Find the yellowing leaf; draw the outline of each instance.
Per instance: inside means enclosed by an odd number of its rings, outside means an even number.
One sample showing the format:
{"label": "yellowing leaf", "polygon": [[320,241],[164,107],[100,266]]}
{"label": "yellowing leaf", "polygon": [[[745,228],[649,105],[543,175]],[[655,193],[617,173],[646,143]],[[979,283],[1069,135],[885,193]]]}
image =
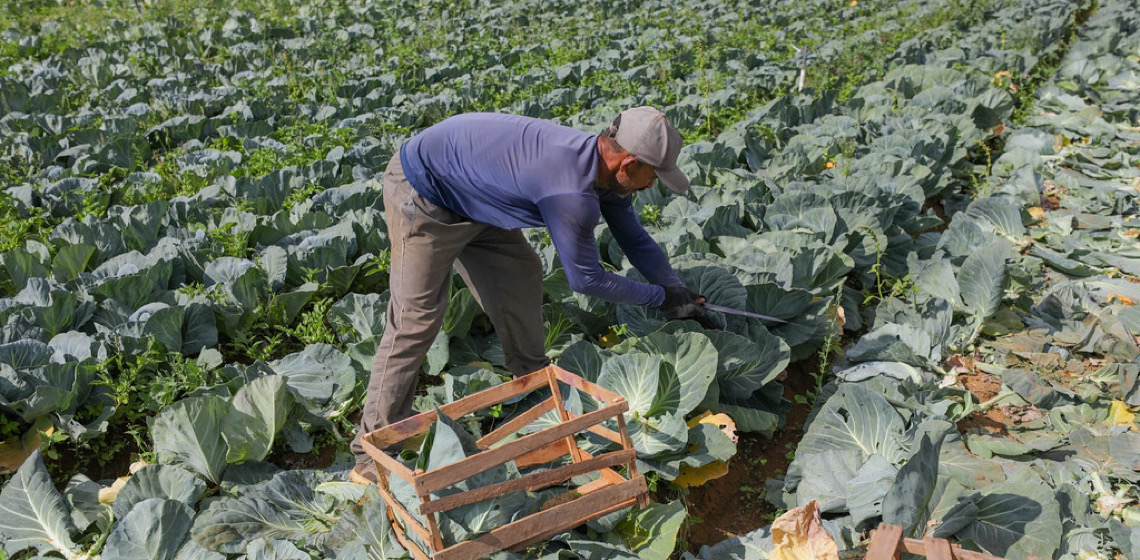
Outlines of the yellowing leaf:
{"label": "yellowing leaf", "polygon": [[[683,487],[699,486],[711,480],[725,476],[729,471],[727,463],[719,460],[701,467],[690,467],[686,465],[681,466],[674,483]],[[686,422],[690,429],[701,423],[705,423],[717,426],[734,444],[739,440],[735,432],[737,426],[732,418],[726,414],[714,414],[709,410]]]}
{"label": "yellowing leaf", "polygon": [[98,493],[98,499],[100,503],[111,504],[114,502],[117,495],[126,484],[130,478],[129,476],[122,476],[124,477],[119,477],[108,487],[101,487]]}
{"label": "yellowing leaf", "polygon": [[728,474],[729,470],[727,463],[722,461],[716,461],[700,467],[690,467],[686,465],[682,465],[679,470],[679,473],[673,481],[676,485],[683,487],[690,487],[703,485],[709,481],[722,477]]}
{"label": "yellowing leaf", "polygon": [[1044,218],[1045,214],[1045,211],[1042,207],[1036,206],[1027,208],[1027,212],[1035,219],[1039,220]]}
{"label": "yellowing leaf", "polygon": [[858,0],[850,0],[849,4],[849,7],[856,7],[858,4]]}
{"label": "yellowing leaf", "polygon": [[734,443],[738,442],[738,437],[735,432],[736,428],[735,422],[731,417],[724,413],[714,414],[710,411],[707,411],[690,420],[686,423],[690,429],[701,423],[706,423],[718,426],[729,438]]}
{"label": "yellowing leaf", "polygon": [[1110,424],[1118,426],[1126,426],[1133,430],[1136,430],[1135,420],[1136,414],[1131,411],[1129,406],[1125,402],[1118,400],[1113,400],[1110,406],[1110,411],[1108,420]]}
{"label": "yellowing leaf", "polygon": [[1107,301],[1110,305],[1115,301],[1129,306],[1134,304],[1133,300],[1126,296],[1118,294],[1109,294],[1107,297]]}
{"label": "yellowing leaf", "polygon": [[0,475],[9,474],[15,472],[33,452],[40,448],[42,444],[41,432],[51,436],[55,429],[50,419],[46,416],[41,416],[21,437],[13,437],[8,440],[0,442]]}
{"label": "yellowing leaf", "polygon": [[835,542],[823,527],[816,499],[804,506],[790,510],[776,519],[771,528],[774,546],[769,560],[838,560],[838,551]]}

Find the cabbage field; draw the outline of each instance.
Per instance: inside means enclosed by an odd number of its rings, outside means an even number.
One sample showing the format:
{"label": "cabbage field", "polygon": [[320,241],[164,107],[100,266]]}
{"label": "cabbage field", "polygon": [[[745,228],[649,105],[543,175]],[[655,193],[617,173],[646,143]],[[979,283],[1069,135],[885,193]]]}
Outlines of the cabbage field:
{"label": "cabbage field", "polygon": [[[6,0],[0,14],[0,558],[259,560],[406,558],[375,489],[348,483],[349,450],[387,303],[388,244],[379,177],[392,153],[416,132],[457,112],[494,111],[535,116],[597,133],[623,108],[650,104],[666,112],[687,140],[679,162],[695,185],[680,197],[659,186],[635,195],[639,215],[690,287],[713,303],[783,319],[786,324],[714,313],[721,331],[572,293],[545,231],[527,231],[545,266],[546,351],[557,364],[627,398],[626,424],[655,498],[649,508],[613,513],[546,542],[495,558],[753,560],[782,557],[781,534],[766,523],[706,544],[688,539],[700,516],[686,496],[711,471],[754,468],[753,451],[784,430],[793,404],[810,410],[786,467],[757,490],[774,513],[813,506],[839,551],[857,555],[880,521],[1009,559],[1119,560],[1140,558],[1140,114],[1140,0],[618,0],[596,3],[571,0]],[[456,275],[445,325],[427,357],[417,408],[425,411],[509,379],[498,340],[470,292]],[[491,501],[454,510],[442,523],[455,540],[478,535],[524,514],[533,494],[514,505]],[[455,443],[444,462],[463,459],[461,443],[521,412],[524,403],[507,404],[465,422],[438,423]],[[606,267],[634,277],[638,274],[601,224],[598,247]],[[704,413],[724,414],[760,446],[741,446]],[[590,400],[570,389],[561,396],[572,413],[589,412]]]}

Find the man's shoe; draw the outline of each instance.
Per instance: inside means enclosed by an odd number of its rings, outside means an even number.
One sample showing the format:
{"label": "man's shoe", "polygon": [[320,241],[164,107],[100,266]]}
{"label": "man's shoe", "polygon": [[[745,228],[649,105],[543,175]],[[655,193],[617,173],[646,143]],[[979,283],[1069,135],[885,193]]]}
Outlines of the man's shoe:
{"label": "man's shoe", "polygon": [[356,464],[349,474],[349,481],[361,485],[367,486],[375,483],[378,478],[375,466],[370,463],[365,464]]}

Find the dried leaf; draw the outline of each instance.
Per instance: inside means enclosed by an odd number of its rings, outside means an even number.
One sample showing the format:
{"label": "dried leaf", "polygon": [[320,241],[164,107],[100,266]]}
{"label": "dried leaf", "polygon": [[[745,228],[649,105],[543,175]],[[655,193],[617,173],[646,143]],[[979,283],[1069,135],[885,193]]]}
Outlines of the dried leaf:
{"label": "dried leaf", "polygon": [[818,502],[814,500],[804,506],[790,510],[776,519],[771,528],[774,546],[770,558],[772,560],[838,560],[838,549],[833,539],[823,527],[820,515]]}

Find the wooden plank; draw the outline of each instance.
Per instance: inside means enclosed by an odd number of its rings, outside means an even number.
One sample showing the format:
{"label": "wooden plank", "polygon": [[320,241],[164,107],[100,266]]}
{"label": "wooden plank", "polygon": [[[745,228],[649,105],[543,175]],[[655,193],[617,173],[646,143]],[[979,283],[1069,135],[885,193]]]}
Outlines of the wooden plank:
{"label": "wooden plank", "polygon": [[[956,560],[1002,560],[1004,559],[987,554],[963,549],[955,545],[951,545],[952,557]],[[905,538],[899,545],[899,550],[906,553],[924,556],[927,554],[928,548],[923,540]],[[867,556],[867,560],[871,560],[871,556]]]}
{"label": "wooden plank", "polygon": [[[545,373],[539,371],[487,389],[440,407],[440,411],[452,418],[459,418],[469,413],[484,409],[514,397],[530,392],[546,383]],[[364,436],[372,439],[372,443],[377,447],[383,449],[426,431],[437,418],[435,413],[432,409],[384,427]]]}
{"label": "wooden plank", "polygon": [[[607,389],[554,365],[552,365],[547,368],[554,368],[554,372],[561,381],[580,390],[585,392],[610,404],[614,404],[627,401],[624,397]],[[627,404],[623,412],[629,409]]]}
{"label": "wooden plank", "polygon": [[453,418],[459,418],[468,414],[494,406],[512,398],[526,394],[545,384],[545,376],[541,370],[514,379],[508,382],[491,387],[440,407],[441,412]]}
{"label": "wooden plank", "polygon": [[[637,505],[638,499],[630,499],[605,508],[595,513],[591,518],[596,519],[614,512]],[[546,539],[554,534],[549,535],[543,535],[537,538],[533,537],[522,541],[509,547],[511,551],[522,553],[528,547],[533,544],[537,543]]]}
{"label": "wooden plank", "polygon": [[623,440],[620,434],[609,429],[601,425],[596,425],[588,428],[589,431],[608,440],[623,446]]}
{"label": "wooden plank", "polygon": [[899,546],[902,540],[902,527],[884,523],[880,523],[877,529],[873,532],[866,556],[864,560],[891,560],[899,557],[898,552]]}
{"label": "wooden plank", "polygon": [[432,493],[528,452],[538,449],[550,443],[576,433],[592,425],[618,414],[616,406],[610,406],[581,416],[570,421],[517,439],[479,453],[438,469],[417,476],[415,481],[417,492]]}
{"label": "wooden plank", "polygon": [[414,473],[400,462],[389,456],[374,445],[366,437],[362,439],[362,445],[367,454],[371,457],[378,467],[384,467],[385,471],[379,469],[381,476],[386,477],[387,472],[393,473],[410,483],[413,483],[414,477]]}
{"label": "wooden plank", "polygon": [[[580,495],[586,495],[607,487],[614,485],[615,483],[605,478],[600,478],[582,485],[575,489]],[[626,481],[622,478],[620,483],[624,483]]]}
{"label": "wooden plank", "polygon": [[[628,434],[628,430],[624,418],[624,414],[617,416],[617,423],[619,430],[619,434],[622,440],[623,449],[634,449],[632,441]],[[628,476],[631,479],[639,477],[635,459],[627,464]],[[638,506],[642,509],[649,507],[649,498],[647,494],[638,497]]]}
{"label": "wooden plank", "polygon": [[[570,421],[570,416],[563,404],[559,384],[559,377],[556,366],[548,366],[545,370],[548,375],[548,380],[552,395],[560,420],[564,423]],[[567,446],[574,462],[582,462],[584,458],[581,450],[577,444],[576,439],[576,434],[572,434],[566,437]]]}
{"label": "wooden plank", "polygon": [[474,560],[526,541],[537,542],[592,519],[616,505],[632,501],[640,493],[648,492],[643,476],[635,479],[537,513],[436,553],[434,560]]}
{"label": "wooden plank", "polygon": [[926,556],[928,560],[954,560],[949,541],[928,536],[923,538],[926,550]]}
{"label": "wooden plank", "polygon": [[392,521],[393,525],[391,532],[400,543],[404,549],[410,551],[413,556],[416,560],[432,560],[432,558],[420,549],[420,546],[410,539],[405,536],[401,525],[389,512],[389,517]]}
{"label": "wooden plank", "polygon": [[[636,474],[633,475],[627,478],[616,472],[608,468],[597,471],[605,481],[606,480],[613,484],[619,484],[624,482],[629,479],[635,478]],[[580,451],[584,459],[588,459],[594,456],[585,451]],[[630,458],[629,464],[634,463],[634,458]],[[632,449],[622,449],[632,451]]]}
{"label": "wooden plank", "polygon": [[423,542],[428,543],[432,542],[432,536],[429,531],[420,524],[404,507],[394,496],[386,485],[376,485],[389,511],[394,511],[396,515],[405,527],[409,528],[419,536]]}
{"label": "wooden plank", "polygon": [[570,452],[565,440],[562,439],[551,443],[539,449],[526,453],[515,458],[514,461],[517,468],[523,468],[553,461],[568,455]]}
{"label": "wooden plank", "polygon": [[513,492],[538,490],[554,484],[560,483],[577,476],[623,463],[632,459],[633,450],[621,450],[599,456],[580,463],[574,463],[543,472],[531,474],[524,477],[478,488],[464,493],[451,495],[424,503],[419,507],[420,514],[429,514],[447,510]]}
{"label": "wooden plank", "polygon": [[505,423],[488,434],[476,442],[479,449],[486,449],[505,438],[517,432],[538,418],[555,408],[555,404],[553,398],[549,398]]}

